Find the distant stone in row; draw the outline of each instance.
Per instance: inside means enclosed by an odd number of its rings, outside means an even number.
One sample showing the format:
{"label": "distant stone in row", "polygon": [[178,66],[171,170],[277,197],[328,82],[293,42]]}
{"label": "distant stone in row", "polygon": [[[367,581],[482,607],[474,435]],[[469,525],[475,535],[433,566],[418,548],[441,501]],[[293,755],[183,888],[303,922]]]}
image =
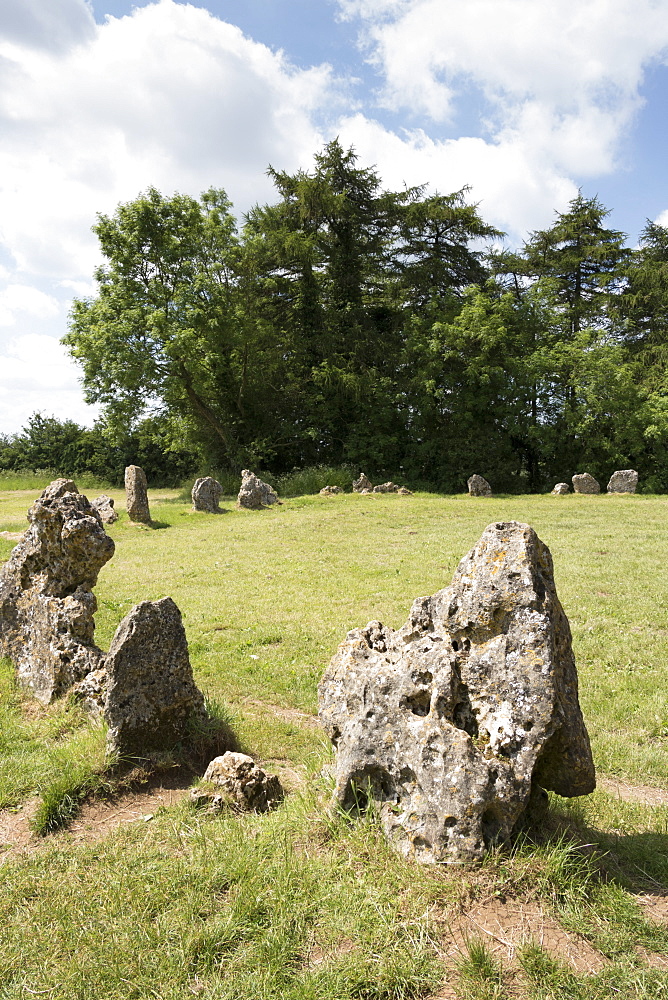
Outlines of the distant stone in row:
{"label": "distant stone in row", "polygon": [[574,492],[578,494],[586,494],[591,495],[600,493],[600,486],[596,479],[588,473],[575,474],[572,478]]}
{"label": "distant stone in row", "polygon": [[492,497],[492,492],[490,484],[480,475],[474,474],[468,479],[467,483],[469,494],[470,496],[479,497]]}
{"label": "distant stone in row", "polygon": [[635,493],[638,482],[638,473],[634,470],[619,470],[614,472],[609,481],[607,488],[607,493]]}
{"label": "distant stone in row", "polygon": [[147,480],[144,472],[139,466],[130,465],[125,470],[126,510],[131,521],[150,525],[151,521],[147,491]]}
{"label": "distant stone in row", "polygon": [[562,482],[555,485],[551,492],[554,495],[566,495],[570,493],[570,489],[567,483]]}
{"label": "distant stone in row", "polygon": [[249,470],[243,470],[241,486],[238,496],[238,506],[245,509],[258,510],[280,502],[278,495],[273,488],[262,480]]}
{"label": "distant stone in row", "polygon": [[219,500],[223,493],[223,488],[219,482],[211,477],[200,477],[195,482],[191,492],[193,506],[193,510],[208,513],[221,513],[222,511],[219,505]]}
{"label": "distant stone in row", "polygon": [[103,494],[90,501],[91,505],[98,513],[105,524],[114,524],[118,519],[118,513],[114,508],[114,500],[107,495]]}

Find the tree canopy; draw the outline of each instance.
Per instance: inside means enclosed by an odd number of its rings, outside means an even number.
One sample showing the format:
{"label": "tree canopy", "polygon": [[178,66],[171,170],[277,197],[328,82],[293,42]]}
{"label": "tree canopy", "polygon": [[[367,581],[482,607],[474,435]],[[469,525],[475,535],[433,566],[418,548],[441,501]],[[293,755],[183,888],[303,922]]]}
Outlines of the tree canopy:
{"label": "tree canopy", "polygon": [[488,476],[499,490],[540,490],[585,468],[602,479],[617,467],[635,466],[654,488],[668,488],[664,459],[668,433],[666,330],[668,322],[668,230],[648,222],[639,249],[627,249],[624,234],[605,226],[609,211],[596,199],[578,195],[547,229],[532,233],[519,251],[498,251],[501,234],[485,222],[465,189],[445,195],[417,187],[386,191],[375,169],[359,165],[356,154],[334,140],[315,156],[313,170],[290,173],[269,167],[277,196],[272,204],[254,206],[239,226],[223,190],[167,197],[153,189],[98,220],[95,228],[106,263],[96,271],[97,295],[74,302],[65,343],[82,367],[86,398],[103,404],[107,433],[128,433],[148,415],[161,415],[198,456],[219,469],[258,465],[278,473],[306,465],[347,463],[443,489],[460,490],[474,470]]}

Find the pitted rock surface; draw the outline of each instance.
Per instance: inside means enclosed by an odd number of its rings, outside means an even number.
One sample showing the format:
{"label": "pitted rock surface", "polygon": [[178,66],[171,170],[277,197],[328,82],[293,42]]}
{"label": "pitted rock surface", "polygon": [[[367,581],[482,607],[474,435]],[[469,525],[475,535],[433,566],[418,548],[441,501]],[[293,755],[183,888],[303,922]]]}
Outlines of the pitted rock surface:
{"label": "pitted rock surface", "polygon": [[217,811],[228,806],[244,811],[265,812],[276,806],[282,799],[284,794],[279,778],[275,775],[271,775],[255,764],[252,758],[242,753],[228,751],[210,762],[202,779],[210,788],[200,787],[191,792],[191,799],[199,805],[207,804],[211,811]]}
{"label": "pitted rock surface", "polygon": [[600,493],[600,484],[588,473],[577,474],[572,477],[573,488],[575,493],[580,494],[586,494],[591,495]]}
{"label": "pitted rock surface", "polygon": [[194,510],[209,513],[221,513],[222,511],[219,505],[219,500],[223,493],[223,487],[218,481],[211,477],[201,477],[196,480],[191,493]]}
{"label": "pitted rock surface", "polygon": [[107,675],[104,715],[109,726],[108,749],[122,755],[143,754],[168,749],[187,736],[190,720],[206,717],[203,696],[195,684],[189,659],[187,640],[179,609],[171,598],[166,597],[155,602],[145,601],[133,607],[118,626],[104,664]]}
{"label": "pitted rock surface", "polygon": [[336,495],[341,494],[344,492],[342,488],[338,486],[334,485],[327,485],[319,491],[320,495]]}
{"label": "pitted rock surface", "polygon": [[46,704],[66,691],[90,671],[99,667],[103,655],[93,641],[96,601],[92,591],[101,568],[114,554],[114,541],[106,535],[99,515],[71,481],[60,479],[50,484],[28,511],[29,527],[0,572],[0,653],[14,661],[20,683],[32,691],[37,699]]}
{"label": "pitted rock surface", "polygon": [[638,473],[634,470],[619,470],[614,472],[609,481],[607,488],[607,493],[635,493],[638,482]]}
{"label": "pitted rock surface", "polygon": [[371,492],[373,489],[373,485],[366,475],[367,474],[361,473],[359,478],[353,482],[352,486],[353,492],[363,493],[364,492]]}
{"label": "pitted rock surface", "polygon": [[114,507],[114,499],[108,496],[103,494],[90,501],[91,505],[98,513],[105,524],[114,524],[118,519],[118,514]]}
{"label": "pitted rock surface", "polygon": [[468,491],[470,496],[481,497],[492,497],[492,492],[490,484],[481,476],[474,474],[467,481]]}
{"label": "pitted rock surface", "polygon": [[243,508],[254,510],[262,509],[273,504],[280,503],[279,497],[272,487],[258,478],[255,474],[248,470],[243,470],[241,486],[238,496],[238,505]]}
{"label": "pitted rock surface", "polygon": [[399,492],[399,487],[395,484],[390,481],[385,483],[374,487],[373,490],[374,493],[395,493]]}
{"label": "pitted rock surface", "polygon": [[398,632],[376,621],[348,633],[319,684],[319,715],[336,751],[336,802],[349,811],[374,801],[385,833],[400,853],[426,863],[479,860],[489,847],[506,841],[550,788],[563,796],[583,795],[595,789],[595,776],[588,736],[578,702],[578,686],[569,625],[555,590],[550,552],[530,526],[516,522],[489,524],[474,549],[461,561],[449,588],[414,602],[407,623]]}
{"label": "pitted rock surface", "polygon": [[131,521],[150,525],[151,521],[147,491],[147,481],[144,471],[138,466],[130,465],[125,470],[126,507],[128,515]]}
{"label": "pitted rock surface", "polygon": [[570,493],[570,489],[567,483],[557,483],[554,487],[551,492],[554,495],[565,495]]}

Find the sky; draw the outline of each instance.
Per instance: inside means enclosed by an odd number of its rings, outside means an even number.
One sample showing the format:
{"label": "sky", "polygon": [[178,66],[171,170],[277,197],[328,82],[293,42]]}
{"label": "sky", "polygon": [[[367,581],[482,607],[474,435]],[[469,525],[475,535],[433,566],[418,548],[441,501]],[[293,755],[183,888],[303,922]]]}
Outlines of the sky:
{"label": "sky", "polygon": [[374,166],[387,189],[425,183],[430,190],[449,193],[468,185],[484,219],[505,232],[508,246],[519,246],[531,231],[549,226],[579,190],[610,208],[609,225],[626,233],[632,246],[648,218],[668,225],[668,0],[199,0],[2,0],[0,7],[0,435],[18,432],[34,411],[90,425],[98,412],[84,402],[79,371],[58,341],[65,334],[72,298],[95,295],[94,270],[101,260],[92,227],[98,213],[109,214],[153,185],[167,195],[177,191],[195,196],[212,186],[225,188],[239,220],[252,205],[275,199],[266,167],[291,171],[311,168],[314,154],[335,136],[358,153],[360,166]]}

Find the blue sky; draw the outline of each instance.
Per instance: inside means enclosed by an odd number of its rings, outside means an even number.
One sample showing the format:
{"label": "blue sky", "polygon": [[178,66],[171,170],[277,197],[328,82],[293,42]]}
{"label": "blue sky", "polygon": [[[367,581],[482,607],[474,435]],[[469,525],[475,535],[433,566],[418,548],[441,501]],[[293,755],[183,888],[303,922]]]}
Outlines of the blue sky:
{"label": "blue sky", "polygon": [[240,216],[252,204],[274,197],[265,168],[309,168],[313,154],[335,135],[356,148],[362,165],[375,165],[388,188],[423,182],[444,193],[469,185],[485,219],[505,231],[509,245],[517,245],[533,229],[545,227],[580,189],[612,208],[609,224],[628,233],[632,244],[647,218],[668,223],[668,192],[665,180],[668,151],[668,0],[218,0],[189,4],[174,0],[3,0],[0,11],[0,433],[16,432],[35,410],[90,423],[95,413],[82,400],[77,370],[60,345],[72,297],[95,293],[91,278],[99,256],[91,228],[97,212],[110,212],[151,184],[170,194],[175,189],[196,195],[212,185],[226,188]]}

